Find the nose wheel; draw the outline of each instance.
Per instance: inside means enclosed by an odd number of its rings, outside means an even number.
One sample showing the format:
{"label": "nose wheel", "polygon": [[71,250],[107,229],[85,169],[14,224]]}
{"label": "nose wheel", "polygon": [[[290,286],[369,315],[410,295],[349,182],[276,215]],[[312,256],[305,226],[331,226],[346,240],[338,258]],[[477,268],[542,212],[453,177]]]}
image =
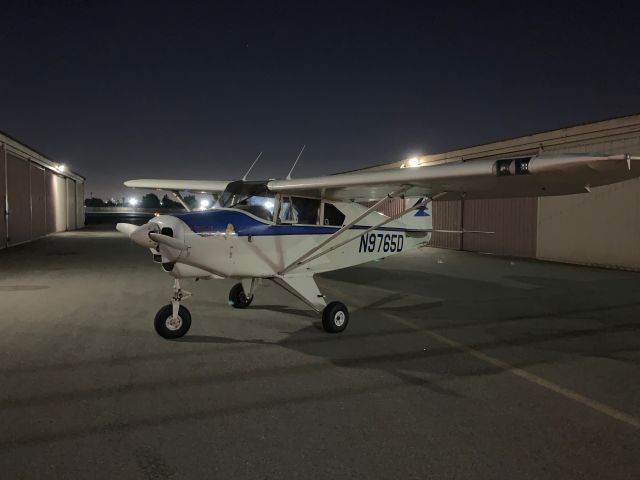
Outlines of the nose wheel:
{"label": "nose wheel", "polygon": [[162,337],[166,339],[175,339],[184,336],[188,331],[191,325],[191,316],[189,311],[186,307],[182,306],[179,307],[178,315],[174,316],[173,313],[173,305],[167,304],[160,309],[157,313],[154,322],[156,332]]}
{"label": "nose wheel", "polygon": [[191,325],[191,316],[189,310],[180,304],[181,301],[191,296],[190,292],[181,289],[178,279],[175,279],[174,284],[173,295],[171,299],[171,303],[164,306],[158,311],[154,320],[154,325],[157,333],[162,337],[166,339],[175,339],[184,336],[188,331]]}

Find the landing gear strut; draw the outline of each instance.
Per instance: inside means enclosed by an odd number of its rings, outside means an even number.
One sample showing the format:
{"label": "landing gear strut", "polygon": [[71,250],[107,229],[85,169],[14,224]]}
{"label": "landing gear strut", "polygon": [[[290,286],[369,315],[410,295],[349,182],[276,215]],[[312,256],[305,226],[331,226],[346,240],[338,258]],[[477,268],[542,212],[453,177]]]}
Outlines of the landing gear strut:
{"label": "landing gear strut", "polygon": [[157,333],[164,338],[169,339],[174,339],[184,336],[188,331],[191,325],[191,316],[189,310],[180,304],[180,302],[191,296],[191,292],[181,289],[179,279],[174,280],[173,294],[170,304],[163,306],[157,313],[154,321],[154,325]]}

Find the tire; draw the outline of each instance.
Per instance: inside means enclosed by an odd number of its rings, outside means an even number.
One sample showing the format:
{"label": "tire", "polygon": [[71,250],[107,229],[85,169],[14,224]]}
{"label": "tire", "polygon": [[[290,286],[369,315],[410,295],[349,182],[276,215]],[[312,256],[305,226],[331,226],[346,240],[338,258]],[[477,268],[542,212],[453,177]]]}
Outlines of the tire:
{"label": "tire", "polygon": [[241,308],[239,309],[247,308],[251,303],[253,299],[253,295],[251,298],[247,298],[245,294],[241,283],[238,283],[231,288],[229,295],[229,304],[235,308]]}
{"label": "tire", "polygon": [[324,309],[322,315],[322,324],[325,331],[329,333],[338,333],[344,331],[348,325],[349,317],[349,313],[347,307],[341,302],[334,301],[328,304]]}
{"label": "tire", "polygon": [[179,308],[178,317],[179,322],[171,322],[173,315],[173,311],[172,304],[167,304],[158,311],[155,317],[154,324],[156,332],[162,337],[166,339],[175,339],[184,336],[190,328],[191,324],[191,316],[189,310],[185,307],[181,305]]}

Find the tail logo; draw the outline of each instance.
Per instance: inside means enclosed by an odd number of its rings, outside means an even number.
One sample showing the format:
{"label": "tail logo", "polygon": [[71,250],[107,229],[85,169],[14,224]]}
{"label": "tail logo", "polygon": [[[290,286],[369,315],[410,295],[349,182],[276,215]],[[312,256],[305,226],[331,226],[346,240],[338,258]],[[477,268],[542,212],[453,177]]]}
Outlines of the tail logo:
{"label": "tail logo", "polygon": [[426,206],[422,206],[415,209],[417,210],[414,216],[417,217],[431,216],[429,214]]}

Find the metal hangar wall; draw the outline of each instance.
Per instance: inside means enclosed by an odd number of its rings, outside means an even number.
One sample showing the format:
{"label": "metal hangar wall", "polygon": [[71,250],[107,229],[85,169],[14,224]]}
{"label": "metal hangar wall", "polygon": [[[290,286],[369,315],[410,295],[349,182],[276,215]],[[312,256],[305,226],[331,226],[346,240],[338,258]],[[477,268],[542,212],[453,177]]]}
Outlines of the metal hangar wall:
{"label": "metal hangar wall", "polygon": [[[608,186],[593,188],[591,193],[569,196],[509,199],[434,201],[432,211],[435,228],[448,229],[494,231],[494,235],[467,233],[462,235],[439,233],[433,235],[432,246],[487,253],[640,271],[640,178]],[[640,155],[640,115],[633,115],[540,133],[444,153],[419,157],[419,165],[473,161],[478,159],[497,158],[538,153],[541,149],[545,152],[624,154]],[[406,160],[366,170],[377,170],[409,166]]]}
{"label": "metal hangar wall", "polygon": [[65,169],[59,164],[6,134],[0,132],[0,202],[2,213],[0,217],[0,249],[31,241],[51,233],[79,228],[84,225],[84,177]]}

